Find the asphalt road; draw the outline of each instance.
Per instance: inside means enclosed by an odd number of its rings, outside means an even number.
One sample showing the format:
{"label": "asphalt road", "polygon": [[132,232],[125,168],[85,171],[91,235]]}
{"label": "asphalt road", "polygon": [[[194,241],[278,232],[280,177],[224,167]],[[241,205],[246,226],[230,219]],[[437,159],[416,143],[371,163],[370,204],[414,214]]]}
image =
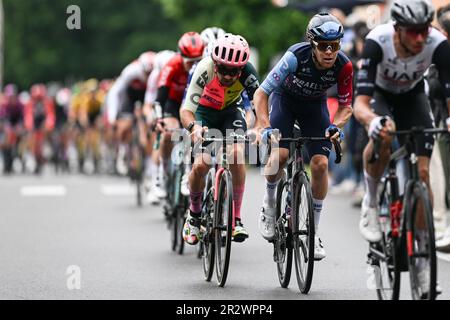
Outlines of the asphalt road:
{"label": "asphalt road", "polygon": [[[0,299],[88,299],[211,300],[241,300],[376,299],[376,294],[368,285],[367,245],[358,232],[359,211],[351,207],[349,195],[330,195],[326,202],[321,222],[321,232],[328,258],[315,265],[314,278],[310,294],[302,295],[298,291],[294,276],[289,289],[282,289],[279,285],[275,265],[272,259],[273,251],[272,246],[263,240],[257,229],[257,220],[264,187],[263,179],[255,169],[249,173],[243,207],[243,221],[251,236],[244,244],[233,244],[231,265],[226,288],[219,288],[214,281],[210,283],[204,282],[202,269],[194,248],[188,247],[183,257],[170,251],[169,234],[160,207],[137,208],[133,190],[126,179],[108,177],[56,176],[49,174],[39,177],[26,176],[0,177]],[[439,261],[439,281],[445,292],[438,298],[450,300],[450,257],[444,256]],[[402,299],[409,299],[409,278],[405,273],[402,285]]]}

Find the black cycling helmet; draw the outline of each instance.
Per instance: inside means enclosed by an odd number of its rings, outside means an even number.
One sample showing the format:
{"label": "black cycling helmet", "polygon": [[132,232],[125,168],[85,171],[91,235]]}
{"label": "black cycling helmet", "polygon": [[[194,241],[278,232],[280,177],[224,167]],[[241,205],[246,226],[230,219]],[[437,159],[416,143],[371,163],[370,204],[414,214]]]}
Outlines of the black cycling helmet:
{"label": "black cycling helmet", "polygon": [[435,9],[429,1],[425,0],[395,0],[391,9],[391,16],[397,25],[406,26],[425,25],[431,23],[434,17]]}
{"label": "black cycling helmet", "polygon": [[306,36],[309,41],[329,41],[340,40],[344,35],[344,30],[343,26],[336,17],[328,13],[319,13],[314,16],[310,21],[307,28]]}

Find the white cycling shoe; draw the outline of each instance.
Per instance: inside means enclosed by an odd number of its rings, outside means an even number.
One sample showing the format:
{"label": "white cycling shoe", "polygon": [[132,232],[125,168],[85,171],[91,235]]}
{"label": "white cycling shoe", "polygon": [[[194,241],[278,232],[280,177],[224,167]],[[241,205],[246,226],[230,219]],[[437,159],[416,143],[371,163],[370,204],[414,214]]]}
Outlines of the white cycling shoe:
{"label": "white cycling shoe", "polygon": [[147,193],[145,197],[145,200],[146,204],[154,205],[158,205],[160,204],[160,200],[158,196],[154,193],[153,189],[150,189]]}
{"label": "white cycling shoe", "polygon": [[323,260],[326,256],[326,253],[324,249],[323,243],[319,236],[316,233],[315,238],[314,259],[317,261]]}
{"label": "white cycling shoe", "polygon": [[[424,269],[417,274],[417,277],[419,285],[422,295],[421,299],[426,299],[428,294],[430,281],[429,272],[427,268]],[[439,284],[440,283],[436,282],[436,295],[438,295],[442,294],[442,289]]]}
{"label": "white cycling shoe", "polygon": [[365,197],[362,203],[361,211],[361,215],[359,225],[359,229],[362,235],[367,241],[372,242],[379,242],[382,237],[381,226],[378,217],[378,212],[376,208],[372,208],[368,205]]}
{"label": "white cycling shoe", "polygon": [[190,196],[190,191],[188,186],[189,178],[189,174],[188,172],[184,172],[186,173],[182,176],[181,185],[181,190],[180,190],[182,195],[187,197]]}
{"label": "white cycling shoe", "polygon": [[258,225],[261,234],[265,240],[269,241],[273,240],[273,239],[275,235],[275,221],[276,211],[275,204],[271,205],[270,205],[266,202],[264,202],[259,218]]}

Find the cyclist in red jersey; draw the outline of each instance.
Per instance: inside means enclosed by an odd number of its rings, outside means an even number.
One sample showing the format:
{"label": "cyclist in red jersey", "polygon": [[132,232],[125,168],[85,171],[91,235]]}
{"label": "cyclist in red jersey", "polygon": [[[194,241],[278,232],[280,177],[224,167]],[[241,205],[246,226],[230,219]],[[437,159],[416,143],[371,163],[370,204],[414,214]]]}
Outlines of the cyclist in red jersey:
{"label": "cyclist in red jersey", "polygon": [[47,87],[43,84],[37,84],[32,86],[31,91],[31,100],[25,105],[24,114],[24,121],[25,127],[29,134],[29,146],[37,162],[36,173],[39,173],[44,160],[42,153],[42,146],[48,133],[49,133],[55,128],[55,105],[52,99],[47,96]]}
{"label": "cyclist in red jersey", "polygon": [[165,65],[161,72],[158,84],[158,88],[157,97],[155,103],[155,108],[161,108],[163,112],[163,119],[159,120],[157,131],[162,132],[161,141],[161,161],[163,168],[160,182],[162,190],[166,190],[166,180],[165,178],[173,146],[171,139],[171,130],[180,128],[180,117],[179,112],[188,78],[189,71],[195,63],[201,59],[205,45],[200,35],[196,32],[187,32],[180,39],[178,45],[179,52]]}

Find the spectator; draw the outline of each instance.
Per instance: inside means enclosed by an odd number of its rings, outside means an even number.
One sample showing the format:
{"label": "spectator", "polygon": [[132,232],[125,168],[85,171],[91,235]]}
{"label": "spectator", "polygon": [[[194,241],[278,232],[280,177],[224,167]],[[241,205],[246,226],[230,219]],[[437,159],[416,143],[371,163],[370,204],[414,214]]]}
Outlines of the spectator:
{"label": "spectator", "polygon": [[[433,184],[434,198],[434,212],[436,235],[436,245],[438,250],[450,252],[450,230],[447,206],[449,201],[448,196],[450,189],[450,149],[449,145],[450,141],[449,137],[446,135],[437,139],[438,148],[435,148],[432,156],[430,169],[431,173],[431,183]],[[445,122],[449,115],[445,98],[436,68],[430,67],[426,76],[427,88],[431,106],[435,120],[436,126],[446,126]],[[450,4],[440,8],[437,12],[438,29],[445,35],[450,42]]]}

